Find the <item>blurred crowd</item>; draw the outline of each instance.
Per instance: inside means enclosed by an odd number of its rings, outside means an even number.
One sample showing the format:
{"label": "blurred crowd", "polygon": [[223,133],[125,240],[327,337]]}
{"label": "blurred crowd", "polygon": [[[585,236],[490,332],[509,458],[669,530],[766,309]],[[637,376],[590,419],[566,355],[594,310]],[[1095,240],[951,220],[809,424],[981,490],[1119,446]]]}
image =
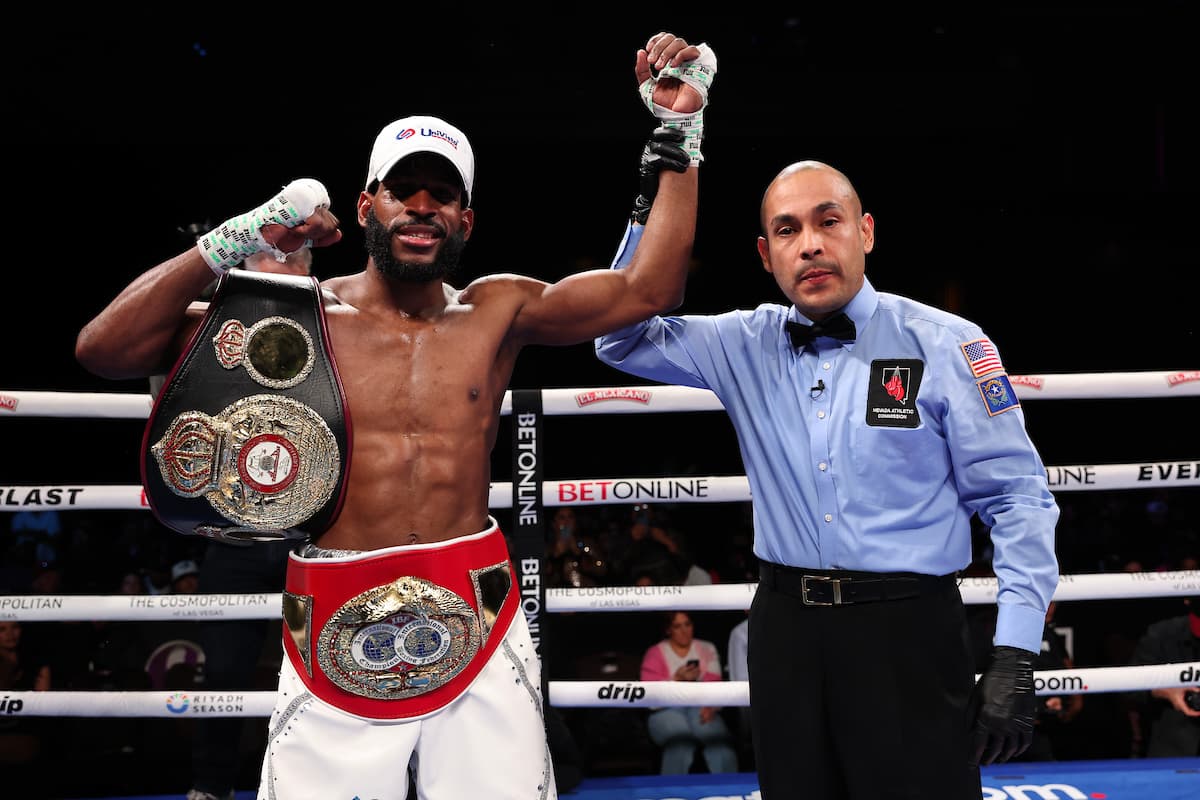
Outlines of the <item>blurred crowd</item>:
{"label": "blurred crowd", "polygon": [[[757,580],[749,503],[640,505],[566,506],[549,509],[545,564],[546,588],[752,583]],[[173,534],[144,512],[21,511],[0,516],[0,595],[83,595],[195,593],[209,540]],[[202,684],[205,658],[192,622],[25,622],[10,614],[0,618],[0,696],[11,690],[188,690]],[[50,718],[0,714],[0,760],[7,772],[73,797],[186,788],[193,732],[188,719],[130,718]],[[550,614],[541,646],[548,680],[731,680],[744,676],[744,647],[738,644],[745,611],[678,611],[663,615],[641,612]],[[755,768],[752,745],[741,708],[683,709],[669,719],[659,709],[561,708],[554,712],[556,755],[564,769],[591,776]],[[1057,545],[1062,574],[1195,570],[1200,549],[1200,491],[1187,487],[1168,491],[1119,491],[1061,494]],[[1176,711],[1200,699],[1176,697],[1140,692],[1042,697],[1037,744],[1024,758],[1073,760],[1199,754],[1200,720]],[[1118,666],[1189,657],[1190,631],[1200,644],[1200,601],[1177,597],[1063,602],[1051,606],[1039,669]],[[281,652],[275,619],[262,621],[271,630],[260,653],[243,654],[257,665],[250,690],[273,690]],[[255,786],[266,720],[245,719],[240,786]],[[979,653],[989,647],[994,606],[968,606]],[[987,528],[977,525],[971,576],[991,575],[991,554]],[[662,733],[667,725],[692,730],[692,739]],[[1165,732],[1172,713],[1183,718],[1174,733]]]}

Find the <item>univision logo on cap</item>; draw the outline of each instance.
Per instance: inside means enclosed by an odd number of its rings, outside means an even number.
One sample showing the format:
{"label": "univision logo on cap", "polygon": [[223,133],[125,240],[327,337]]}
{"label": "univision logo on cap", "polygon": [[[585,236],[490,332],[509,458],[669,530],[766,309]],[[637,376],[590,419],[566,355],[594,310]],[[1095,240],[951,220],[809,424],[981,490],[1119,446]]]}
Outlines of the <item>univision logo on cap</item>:
{"label": "univision logo on cap", "polygon": [[[444,140],[457,150],[459,146],[459,141],[442,130],[420,128],[420,135]],[[395,138],[398,140],[402,140],[410,138],[418,132],[413,128],[406,128],[398,133]]]}

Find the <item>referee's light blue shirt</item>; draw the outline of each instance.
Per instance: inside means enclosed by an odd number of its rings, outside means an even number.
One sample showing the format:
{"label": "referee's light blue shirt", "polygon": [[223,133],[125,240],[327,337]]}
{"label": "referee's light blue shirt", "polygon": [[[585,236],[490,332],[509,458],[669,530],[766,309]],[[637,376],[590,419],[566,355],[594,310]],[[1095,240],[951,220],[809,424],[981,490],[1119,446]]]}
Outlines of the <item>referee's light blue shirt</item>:
{"label": "referee's light blue shirt", "polygon": [[[798,567],[949,575],[971,563],[970,516],[975,511],[991,530],[994,570],[999,583],[996,643],[1040,652],[1045,612],[1059,580],[1053,537],[1059,509],[1048,487],[1044,465],[1026,433],[1023,413],[998,358],[972,362],[963,346],[986,337],[978,326],[953,314],[896,295],[876,292],[868,280],[844,310],[857,326],[857,341],[842,343],[825,337],[797,351],[784,324],[789,320],[811,323],[793,307],[771,304],[719,314],[658,317],[595,340],[599,359],[625,372],[664,383],[709,389],[720,399],[735,428],[753,498],[755,556],[763,560]],[[631,226],[614,267],[624,266],[640,238],[641,226]],[[896,386],[916,388],[906,397]],[[910,386],[919,371],[919,386]]]}

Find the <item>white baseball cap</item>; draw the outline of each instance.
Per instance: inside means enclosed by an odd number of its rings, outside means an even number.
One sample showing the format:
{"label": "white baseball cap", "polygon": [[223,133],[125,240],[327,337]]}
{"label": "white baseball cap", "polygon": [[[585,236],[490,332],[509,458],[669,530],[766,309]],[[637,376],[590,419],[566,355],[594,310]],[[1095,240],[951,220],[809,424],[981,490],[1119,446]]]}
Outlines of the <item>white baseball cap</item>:
{"label": "white baseball cap", "polygon": [[410,116],[392,122],[382,129],[376,138],[372,151],[366,185],[368,191],[374,182],[383,180],[390,171],[405,157],[422,152],[434,153],[443,157],[453,164],[460,176],[464,188],[463,207],[468,207],[472,190],[474,167],[473,151],[467,138],[458,128],[438,118],[430,116]]}
{"label": "white baseball cap", "polygon": [[172,582],[189,575],[199,574],[199,568],[196,562],[192,560],[182,560],[174,564],[171,570],[171,578]]}

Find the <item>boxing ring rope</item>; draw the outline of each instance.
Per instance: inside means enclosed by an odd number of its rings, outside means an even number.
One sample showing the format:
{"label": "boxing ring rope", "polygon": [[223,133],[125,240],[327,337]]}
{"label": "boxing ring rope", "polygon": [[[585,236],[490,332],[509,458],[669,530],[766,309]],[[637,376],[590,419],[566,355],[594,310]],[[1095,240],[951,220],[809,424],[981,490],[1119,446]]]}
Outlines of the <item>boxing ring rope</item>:
{"label": "boxing ring rope", "polygon": [[[1200,396],[1200,370],[1095,373],[1067,373],[1009,376],[1019,399],[1127,399]],[[688,387],[655,385],[591,388],[542,389],[543,413],[549,415],[691,412],[724,410],[712,391]],[[153,406],[150,394],[22,391],[0,389],[0,415],[57,417],[120,418],[147,419]],[[511,414],[511,392],[506,392],[501,407],[501,415]]]}
{"label": "boxing ring rope", "polygon": [[[281,618],[281,594],[88,596],[44,595],[0,596],[0,620],[61,621],[224,620]],[[0,701],[0,712],[39,716],[126,717],[233,716],[269,716],[274,706],[275,692],[182,692],[178,691],[114,692],[8,692]],[[751,499],[746,476],[590,479],[542,482],[542,499],[545,506],[619,504],[642,501],[695,502],[743,502]],[[547,612],[687,610],[747,610],[757,584],[718,584],[706,586],[603,587],[545,590]],[[695,705],[746,706],[750,701],[746,682],[550,681],[548,702],[561,707],[662,706]],[[1113,399],[1200,396],[1200,370],[1009,376],[1020,399]],[[638,386],[579,389],[543,389],[544,415],[657,413],[724,410],[711,391],[675,386]],[[1158,664],[1133,667],[1082,668],[1036,672],[1034,685],[1038,695],[1119,692],[1192,685],[1200,679],[1200,664]],[[136,394],[0,391],[0,416],[147,419],[152,407],[151,396]],[[1129,489],[1200,485],[1200,461],[1047,467],[1053,491]],[[1127,599],[1200,594],[1200,571],[1062,575],[1054,600]],[[19,508],[59,508],[99,510],[147,510],[148,506],[141,486],[0,486],[0,510]],[[965,578],[959,583],[965,603],[994,603],[998,589],[995,578]],[[489,508],[512,507],[512,484],[492,483]],[[512,398],[507,392],[500,413],[512,414]]]}
{"label": "boxing ring rope", "polygon": [[[547,506],[575,506],[659,502],[684,503],[739,502],[752,500],[746,476],[687,476],[648,478],[601,478],[542,482],[542,503]],[[1187,461],[1061,466],[1046,466],[1050,488],[1054,491],[1089,491],[1170,487],[1200,486],[1200,461]],[[66,508],[83,510],[149,510],[142,487],[137,485],[0,485],[0,511],[16,508]],[[508,508],[512,506],[512,482],[493,482],[489,491],[489,509]]]}
{"label": "boxing ring rope", "polygon": [[[276,694],[270,691],[221,691],[206,692],[185,691],[104,691],[57,692],[7,691],[0,703],[19,704],[16,710],[27,716],[85,717],[177,717],[181,716],[270,717]],[[550,681],[550,704],[560,707],[585,707],[712,706],[749,706],[749,690],[746,681],[728,681],[691,683],[671,681]],[[1099,694],[1193,685],[1196,679],[1183,680],[1182,676],[1200,671],[1199,665],[1170,663],[1128,667],[1086,668],[1035,672],[1035,690],[1038,695]]]}
{"label": "boxing ring rope", "polygon": [[[157,621],[281,619],[282,595],[278,593],[214,594],[115,595],[20,595],[0,596],[0,620],[19,619],[23,621]],[[547,588],[547,610],[554,613],[612,611],[664,611],[668,610],[713,611],[748,610],[758,584],[752,583],[702,585],[605,586],[582,588]],[[1200,570],[1062,575],[1053,597],[1055,601],[1159,598],[1200,595]],[[964,604],[990,604],[996,601],[998,586],[996,578],[970,577],[961,579],[960,590]]]}

